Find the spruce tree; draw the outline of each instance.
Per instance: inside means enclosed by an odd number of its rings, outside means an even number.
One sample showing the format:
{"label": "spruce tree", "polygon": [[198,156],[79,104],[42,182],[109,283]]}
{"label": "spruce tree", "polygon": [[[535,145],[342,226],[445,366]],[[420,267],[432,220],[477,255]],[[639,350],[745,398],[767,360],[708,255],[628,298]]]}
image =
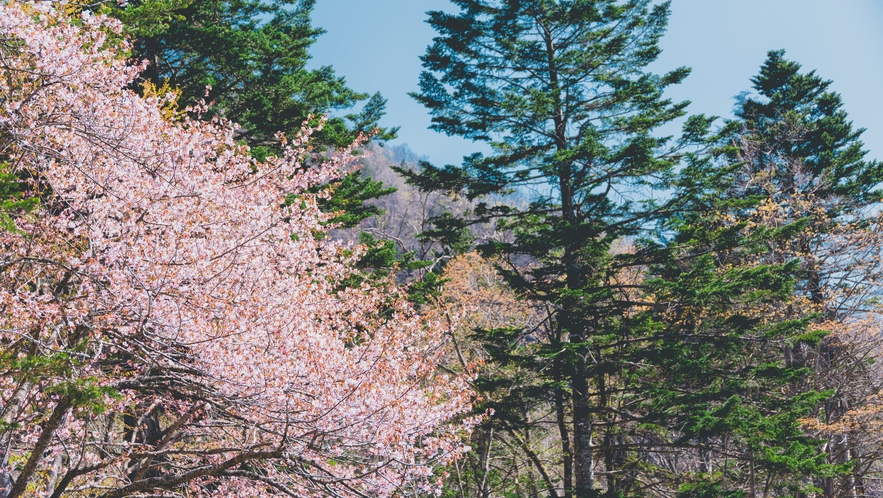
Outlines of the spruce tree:
{"label": "spruce tree", "polygon": [[[461,166],[425,167],[418,173],[403,171],[411,183],[424,189],[455,192],[476,200],[533,189],[539,194],[524,208],[483,201],[468,217],[441,216],[433,234],[454,237],[474,223],[495,222],[500,231],[512,234],[510,239],[484,241],[481,249],[510,263],[501,268],[512,287],[529,298],[545,302],[549,311],[545,330],[497,330],[480,333],[495,361],[533,372],[534,383],[520,388],[509,379],[480,379],[483,388],[505,393],[493,398],[498,419],[509,425],[526,422],[518,406],[547,402],[556,415],[562,467],[555,473],[563,484],[563,496],[594,497],[605,487],[611,497],[634,485],[625,472],[629,450],[620,430],[629,418],[625,399],[629,374],[625,350],[636,325],[629,318],[641,299],[634,294],[635,283],[622,278],[623,272],[646,265],[644,255],[611,250],[615,244],[642,235],[662,211],[651,193],[664,186],[676,161],[669,139],[654,134],[655,129],[683,115],[686,103],[675,103],[663,97],[665,87],[681,82],[690,71],[684,67],[659,76],[645,69],[661,53],[657,43],[665,30],[670,4],[654,4],[649,0],[453,0],[460,13],[429,12],[429,22],[439,35],[422,58],[424,66],[416,99],[429,109],[434,130],[489,144],[493,152],[468,156]],[[604,462],[605,480],[600,486],[594,474],[596,460]],[[522,270],[518,262],[531,261],[530,270]]]}

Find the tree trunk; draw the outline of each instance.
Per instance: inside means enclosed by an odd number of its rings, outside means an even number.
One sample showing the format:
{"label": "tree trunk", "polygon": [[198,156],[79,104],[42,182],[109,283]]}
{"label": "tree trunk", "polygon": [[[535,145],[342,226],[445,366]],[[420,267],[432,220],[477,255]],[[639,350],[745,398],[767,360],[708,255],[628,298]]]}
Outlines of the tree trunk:
{"label": "tree trunk", "polygon": [[48,473],[47,480],[45,487],[46,491],[44,496],[50,496],[55,488],[62,465],[63,459],[60,453],[56,455],[56,456],[50,469]]}
{"label": "tree trunk", "polygon": [[39,463],[42,459],[44,451],[48,448],[51,441],[55,436],[55,432],[62,424],[66,416],[72,405],[68,399],[62,398],[55,407],[49,418],[43,425],[41,434],[33,448],[32,452],[23,469],[16,480],[7,498],[17,498],[23,494],[31,477],[36,470]]}
{"label": "tree trunk", "polygon": [[[564,390],[560,388],[556,388],[554,392],[557,424],[561,441],[563,464],[563,478],[564,498],[573,498],[573,468],[574,456],[571,447],[569,430],[568,432],[565,410],[565,395]],[[555,359],[553,366],[556,378],[556,381],[560,382],[562,366],[560,360]]]}
{"label": "tree trunk", "polygon": [[10,473],[6,469],[5,461],[3,465],[0,469],[0,498],[8,498],[12,487],[13,482]]}
{"label": "tree trunk", "polygon": [[590,496],[594,486],[592,435],[592,416],[588,390],[588,376],[585,357],[581,355],[578,361],[572,378],[574,431],[574,454],[575,494],[577,498],[584,498]]}

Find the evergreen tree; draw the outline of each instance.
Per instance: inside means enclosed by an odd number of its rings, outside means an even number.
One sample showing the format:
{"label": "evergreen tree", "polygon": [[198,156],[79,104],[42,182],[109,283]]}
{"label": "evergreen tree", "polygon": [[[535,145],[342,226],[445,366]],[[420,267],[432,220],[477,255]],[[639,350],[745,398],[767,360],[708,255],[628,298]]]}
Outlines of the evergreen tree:
{"label": "evergreen tree", "polygon": [[801,262],[793,258],[768,259],[770,245],[787,243],[808,226],[805,219],[774,225],[765,224],[767,211],[763,196],[728,196],[741,171],[742,164],[722,164],[711,156],[691,156],[677,181],[675,214],[663,224],[670,235],[661,264],[652,266],[647,284],[654,304],[644,315],[654,332],[643,338],[646,347],[632,356],[644,376],[643,423],[663,436],[657,440],[682,454],[678,464],[654,469],[659,481],[683,497],[799,496],[813,490],[811,478],[844,473],[848,468],[829,464],[820,450],[821,442],[803,430],[801,419],[811,414],[813,406],[831,395],[816,386],[799,385],[798,381],[808,373],[804,365],[787,359],[782,350],[792,347],[817,347],[825,333],[811,326],[815,313],[792,313],[801,301],[793,299]]}
{"label": "evergreen tree", "polygon": [[[185,106],[204,100],[213,104],[212,109],[241,126],[241,135],[253,148],[275,150],[275,134],[281,131],[292,136],[310,116],[315,121],[330,112],[348,109],[367,99],[361,113],[348,115],[346,119],[332,116],[316,139],[320,144],[340,147],[349,145],[358,133],[372,133],[383,113],[386,101],[378,93],[371,97],[348,88],[345,79],[336,75],[330,65],[308,70],[309,48],[324,31],[311,25],[310,16],[316,0],[231,1],[183,0],[136,0],[113,12],[122,19],[135,42],[133,57],[150,61],[142,78],[158,85],[166,83],[181,92],[180,100]],[[394,138],[396,130],[380,130],[378,138],[382,140]]]}
{"label": "evergreen tree", "polygon": [[[758,75],[752,79],[755,94],[743,99],[737,108],[738,126],[733,142],[738,146],[738,155],[732,159],[743,166],[730,196],[752,194],[762,198],[770,224],[803,223],[803,228],[787,240],[767,242],[766,261],[798,261],[794,299],[807,304],[791,306],[789,319],[800,314],[811,317],[815,329],[849,329],[872,309],[879,287],[881,242],[878,232],[883,164],[866,160],[861,139],[864,129],[854,129],[844,109],[840,95],[830,90],[831,83],[812,72],[802,73],[800,64],[786,59],[783,51],[770,51]],[[785,360],[808,370],[806,374],[792,382],[791,391],[828,390],[831,394],[812,404],[811,417],[831,425],[867,401],[867,396],[880,388],[867,363],[852,353],[858,345],[850,337],[841,335],[823,336],[814,344],[794,340],[784,351]],[[834,432],[824,442],[824,460],[831,465],[848,466],[854,470],[843,475],[813,475],[814,483],[826,497],[861,493],[863,478],[870,456],[863,463],[862,438]]]}
{"label": "evergreen tree", "polygon": [[[134,0],[121,7],[101,6],[103,10],[121,19],[134,42],[132,57],[150,62],[139,84],[177,92],[179,104],[185,106],[204,101],[210,104],[209,112],[220,115],[240,125],[239,138],[248,144],[257,158],[262,159],[281,150],[275,135],[280,132],[293,138],[306,121],[311,127],[327,116],[323,129],[314,135],[318,152],[351,145],[361,133],[381,142],[395,138],[398,128],[383,129],[378,123],[385,111],[386,100],[378,93],[371,95],[354,91],[328,66],[312,69],[307,68],[310,47],[324,31],[312,25],[310,16],[316,0],[223,0]],[[362,203],[392,192],[379,182],[363,178],[355,171],[335,184],[332,197],[321,201],[325,212],[349,211],[332,221],[346,227],[354,227],[363,219],[377,214],[379,210]],[[361,111],[340,116],[331,114],[351,108],[364,101]],[[321,160],[322,154],[316,154],[312,159]]]}
{"label": "evergreen tree", "polygon": [[[623,424],[628,421],[627,391],[629,338],[641,326],[630,319],[636,304],[635,283],[622,278],[623,273],[646,264],[645,254],[611,251],[615,243],[641,235],[663,211],[650,194],[664,185],[677,161],[667,139],[654,136],[654,129],[683,115],[686,103],[674,103],[663,97],[663,89],[684,79],[690,71],[682,67],[662,76],[648,72],[645,67],[657,58],[669,11],[668,3],[654,5],[650,0],[454,0],[460,13],[430,12],[429,22],[439,34],[422,59],[426,70],[420,77],[420,92],[412,95],[430,110],[435,130],[489,144],[493,153],[468,156],[462,166],[433,167],[426,164],[420,173],[401,171],[421,189],[462,193],[473,199],[534,189],[541,193],[525,208],[480,202],[469,217],[445,216],[438,219],[434,234],[451,238],[474,223],[495,221],[500,230],[512,233],[512,239],[485,241],[483,250],[513,264],[501,268],[513,289],[530,298],[545,302],[549,313],[542,330],[497,330],[480,333],[496,362],[516,365],[536,380],[522,387],[505,378],[480,379],[485,390],[505,393],[491,397],[498,419],[508,426],[527,423],[521,406],[547,402],[555,415],[562,462],[554,480],[563,483],[563,496],[593,497],[604,487],[612,497],[636,484],[627,477],[629,445],[622,435]],[[604,461],[604,485],[596,483],[595,461]],[[531,260],[530,270],[522,271],[514,262]],[[705,120],[694,118],[688,126],[701,128]]]}
{"label": "evergreen tree", "polygon": [[[881,200],[879,186],[883,180],[883,163],[864,160],[865,152],[860,137],[864,129],[854,130],[842,106],[841,95],[828,90],[832,82],[816,75],[814,71],[800,73],[800,64],[784,59],[784,51],[771,51],[757,76],[752,79],[756,95],[742,99],[736,110],[739,125],[732,139],[738,146],[738,154],[730,159],[745,164],[736,183],[741,192],[733,192],[729,195],[741,195],[746,192],[768,198],[771,203],[788,206],[790,220],[809,218],[812,227],[789,247],[780,249],[779,258],[795,257],[800,253],[804,261],[800,287],[807,297],[820,306],[827,306],[824,288],[829,271],[818,267],[813,256],[818,256],[828,233],[839,223],[854,221],[856,216],[864,216],[863,211]],[[846,310],[828,309],[828,313],[841,313]]]}
{"label": "evergreen tree", "polygon": [[734,119],[721,131],[716,155],[690,155],[677,183],[675,214],[665,221],[670,258],[653,268],[654,308],[650,318],[661,332],[638,361],[647,367],[645,376],[656,379],[648,412],[659,427],[678,427],[674,442],[694,457],[679,468],[679,496],[850,496],[863,495],[862,475],[871,465],[860,450],[865,436],[851,437],[808,430],[808,419],[836,425],[846,413],[880,390],[860,352],[863,347],[847,335],[829,336],[829,328],[845,328],[870,305],[868,289],[880,273],[879,258],[857,256],[883,247],[868,228],[879,223],[872,209],[879,200],[880,164],[864,160],[859,130],[853,130],[837,94],[827,90],[831,83],[811,73],[800,73],[799,65],[772,51],[753,82],[757,94],[741,99]]}

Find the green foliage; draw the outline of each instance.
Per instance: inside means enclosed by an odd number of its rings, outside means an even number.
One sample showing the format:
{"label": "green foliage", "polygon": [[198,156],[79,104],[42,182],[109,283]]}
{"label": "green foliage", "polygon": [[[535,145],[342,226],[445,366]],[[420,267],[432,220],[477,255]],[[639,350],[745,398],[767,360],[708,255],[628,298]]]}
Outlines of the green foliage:
{"label": "green foliage", "polygon": [[[744,97],[735,111],[743,126],[739,133],[747,139],[762,146],[768,152],[750,166],[756,170],[763,168],[779,169],[780,188],[776,195],[787,195],[792,192],[812,189],[819,198],[828,199],[838,197],[848,200],[836,208],[836,215],[879,200],[883,194],[879,188],[883,178],[883,165],[877,161],[864,161],[865,152],[860,137],[865,129],[854,129],[844,110],[841,95],[828,90],[833,81],[821,79],[814,71],[800,73],[801,64],[785,59],[783,50],[770,52],[758,75],[751,80],[757,96]],[[795,163],[799,164],[800,172],[805,178],[795,178]]]}
{"label": "green foliage", "polygon": [[[852,473],[856,461],[836,461],[824,450],[826,442],[808,436],[800,418],[814,416],[838,394],[825,388],[806,353],[827,347],[828,332],[814,325],[838,315],[824,304],[824,277],[812,263],[815,253],[824,248],[824,235],[836,225],[838,217],[857,212],[879,199],[880,164],[862,160],[861,144],[841,108],[839,97],[826,91],[830,83],[812,74],[799,74],[800,65],[784,60],[782,52],[772,52],[754,82],[758,98],[743,98],[736,112],[740,120],[729,122],[711,142],[718,144],[712,154],[687,156],[685,167],[675,181],[674,215],[665,220],[667,258],[651,268],[655,277],[649,280],[657,307],[667,311],[652,314],[666,333],[659,335],[639,360],[647,367],[645,375],[658,379],[647,402],[659,425],[681,427],[678,444],[701,444],[707,459],[713,453],[736,455],[731,472],[693,474],[689,483],[680,487],[679,496],[728,496],[759,487],[766,494],[797,496],[816,493],[824,480]],[[771,208],[782,214],[769,223],[763,220]],[[802,296],[813,306],[801,305]]]}
{"label": "green foliage", "polygon": [[192,0],[148,0],[142,2],[130,3],[123,9],[115,9],[107,5],[103,6],[103,10],[118,17],[126,27],[126,32],[134,38],[153,37],[161,35],[170,29],[173,23],[178,23],[187,21],[181,11],[192,4]]}
{"label": "green foliage", "polygon": [[[426,164],[416,172],[401,171],[409,183],[425,191],[438,191],[478,199],[490,195],[504,196],[530,189],[539,192],[526,207],[491,207],[484,202],[466,216],[441,215],[422,236],[441,241],[455,253],[470,247],[469,226],[492,222],[508,237],[479,245],[485,255],[530,262],[525,270],[513,265],[501,270],[515,292],[543,303],[549,312],[542,341],[536,341],[537,331],[506,329],[477,331],[477,335],[495,366],[510,374],[479,379],[476,384],[487,394],[500,422],[519,429],[526,427],[525,406],[539,406],[553,399],[561,426],[573,428],[574,451],[562,456],[565,495],[589,496],[597,492],[589,476],[593,457],[606,459],[608,467],[607,495],[627,492],[627,478],[619,479],[625,465],[612,446],[625,422],[608,412],[619,396],[589,396],[587,391],[603,392],[611,374],[630,376],[628,349],[621,346],[651,322],[636,323],[628,311],[633,305],[628,293],[631,283],[617,282],[622,273],[655,260],[652,251],[614,254],[613,245],[642,233],[659,218],[661,208],[644,193],[666,188],[681,148],[706,131],[710,121],[694,118],[688,121],[688,133],[680,145],[654,135],[654,129],[683,115],[686,103],[675,103],[663,97],[664,88],[682,81],[690,71],[683,67],[659,76],[644,69],[659,55],[658,41],[667,23],[668,5],[644,1],[542,1],[453,0],[460,13],[429,12],[429,22],[438,34],[424,56],[419,92],[411,95],[430,110],[433,130],[490,144],[493,153],[468,155],[461,166],[434,167]],[[597,450],[585,447],[592,437],[604,441]],[[632,386],[616,385],[616,393],[632,392]]]}
{"label": "green foliage", "polygon": [[134,39],[133,57],[148,60],[149,65],[142,77],[159,86],[167,83],[183,92],[180,100],[183,105],[193,105],[203,100],[210,104],[210,109],[241,126],[241,136],[259,158],[278,150],[275,136],[278,131],[294,137],[306,120],[315,125],[324,114],[351,108],[361,101],[368,100],[361,112],[348,114],[345,118],[331,117],[315,139],[318,145],[340,147],[349,145],[359,133],[376,133],[375,140],[387,140],[395,137],[396,129],[380,129],[376,123],[384,113],[385,101],[378,93],[371,97],[348,88],[344,78],[337,76],[330,66],[306,69],[310,47],[324,31],[311,25],[310,16],[315,0],[234,1],[180,0],[137,0],[120,7],[103,7],[124,22],[127,31]]}
{"label": "green foliage", "polygon": [[[349,275],[344,281],[340,282],[340,287],[358,287],[365,283],[376,285],[384,285],[400,271],[421,270],[430,266],[432,262],[420,260],[414,251],[402,252],[397,250],[393,241],[384,239],[379,239],[368,232],[359,232],[359,242],[365,250],[356,266],[360,271]],[[431,296],[437,296],[444,281],[438,273],[428,272],[420,279],[410,283],[405,287],[409,301],[416,304],[427,304]]]}
{"label": "green foliage", "polygon": [[745,494],[742,490],[727,490],[720,482],[700,482],[685,484],[681,486],[676,495],[676,498],[744,498]]}
{"label": "green foliage", "polygon": [[[90,376],[82,377],[79,373],[83,363],[80,359],[87,345],[85,342],[68,351],[62,351],[46,354],[36,353],[36,348],[32,348],[26,352],[14,348],[0,352],[0,366],[7,374],[17,381],[42,386],[42,393],[63,397],[72,407],[87,410],[95,415],[106,411],[106,399],[119,399],[120,394],[111,387],[100,385],[97,378]],[[15,428],[8,426],[0,426],[0,431]]]}
{"label": "green foliage", "polygon": [[[360,172],[356,171],[348,174],[330,186],[334,194],[328,198],[320,197],[318,201],[320,209],[326,213],[335,213],[337,214],[326,223],[341,228],[353,228],[366,218],[382,214],[382,210],[376,206],[364,204],[369,200],[393,193],[397,189],[384,187],[382,183],[368,178],[362,178]],[[327,186],[316,186],[310,190],[314,193],[327,188]]]}
{"label": "green foliage", "polygon": [[107,408],[105,401],[107,398],[114,399],[120,399],[121,395],[114,389],[108,386],[104,386],[100,384],[98,379],[94,377],[88,377],[84,378],[78,378],[68,381],[56,383],[46,388],[45,392],[49,394],[53,394],[61,396],[65,399],[75,408],[85,409],[95,415],[105,412]]}
{"label": "green foliage", "polygon": [[15,217],[27,214],[33,211],[39,205],[39,198],[28,193],[25,185],[16,174],[9,172],[9,164],[0,161],[0,229],[8,231],[16,231]]}

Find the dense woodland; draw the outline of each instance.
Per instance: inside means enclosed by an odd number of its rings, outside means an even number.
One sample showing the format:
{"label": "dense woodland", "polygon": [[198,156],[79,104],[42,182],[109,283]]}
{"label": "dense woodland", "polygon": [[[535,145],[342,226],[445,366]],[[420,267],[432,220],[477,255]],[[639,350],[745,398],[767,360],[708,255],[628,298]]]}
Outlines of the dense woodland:
{"label": "dense woodland", "polygon": [[[309,70],[310,46],[323,32],[310,19],[315,0],[136,0],[121,2],[0,2],[0,480],[0,497],[376,497],[387,496],[607,498],[883,497],[883,295],[883,164],[870,159],[831,82],[773,49],[750,80],[731,117],[706,116],[666,97],[666,88],[689,78],[689,68],[650,73],[670,14],[669,2],[646,0],[452,0],[448,11],[427,13],[436,37],[426,51],[415,99],[426,107],[436,131],[484,145],[459,165],[435,166],[405,146],[389,145],[398,128],[381,126],[386,100],[353,89],[329,66]],[[659,130],[672,122],[682,129],[671,137]]]}

